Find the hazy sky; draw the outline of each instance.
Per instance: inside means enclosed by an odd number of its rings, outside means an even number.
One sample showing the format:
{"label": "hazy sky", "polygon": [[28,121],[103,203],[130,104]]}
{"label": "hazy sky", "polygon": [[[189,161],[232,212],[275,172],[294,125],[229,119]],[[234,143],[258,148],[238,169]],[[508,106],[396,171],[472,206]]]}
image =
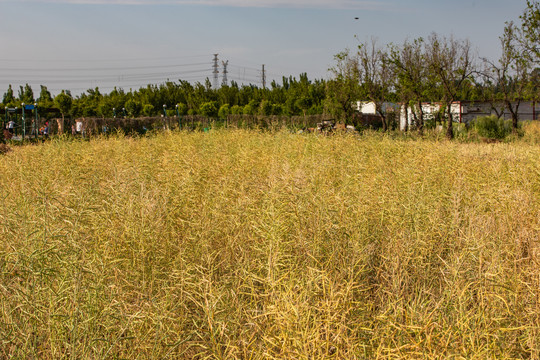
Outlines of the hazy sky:
{"label": "hazy sky", "polygon": [[306,72],[310,79],[329,77],[328,68],[334,64],[333,55],[347,48],[352,48],[374,36],[383,44],[391,42],[401,44],[404,40],[428,36],[433,32],[458,38],[468,38],[481,56],[495,58],[499,55],[499,37],[506,21],[517,21],[526,6],[526,0],[221,0],[0,0],[0,97],[11,83],[16,93],[20,85],[30,83],[37,98],[40,84],[46,85],[53,93],[69,88],[75,96],[98,85],[103,92],[108,92],[115,85],[126,89],[136,89],[149,83],[157,84],[180,79],[203,82],[207,76],[212,81],[212,54],[219,54],[219,82],[222,81],[222,61],[228,60],[228,80],[261,85],[261,68],[264,63],[268,81]]}

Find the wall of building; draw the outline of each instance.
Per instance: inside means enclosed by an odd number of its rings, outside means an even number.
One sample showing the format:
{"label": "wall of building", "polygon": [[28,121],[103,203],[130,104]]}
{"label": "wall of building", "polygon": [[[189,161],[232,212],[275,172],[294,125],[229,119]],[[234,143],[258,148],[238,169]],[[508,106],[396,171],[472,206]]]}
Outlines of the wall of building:
{"label": "wall of building", "polygon": [[[400,129],[405,130],[407,123],[409,127],[415,126],[414,122],[415,118],[413,112],[413,108],[402,105],[400,113]],[[424,116],[424,121],[428,121],[433,120],[437,117],[441,109],[442,104],[436,103],[423,103],[422,108]],[[461,103],[455,101],[451,106],[452,117],[454,121],[461,122],[461,118],[462,114],[461,109]]]}
{"label": "wall of building", "polygon": [[[464,114],[463,113],[464,121],[468,122],[479,116],[497,115],[496,111],[492,107],[491,103],[475,102],[463,102]],[[540,104],[535,102],[527,101],[523,101],[519,103],[518,114],[519,120],[538,120],[540,112]],[[505,120],[512,120],[512,115],[505,107],[503,116]],[[514,101],[513,106],[518,105]]]}
{"label": "wall of building", "polygon": [[[487,102],[481,102],[461,101],[452,103],[452,109],[453,119],[455,122],[468,123],[481,116],[485,116],[496,115],[496,111],[493,109],[491,104]],[[521,121],[528,120],[538,120],[540,117],[540,104],[529,101],[522,101],[518,109],[518,116]],[[407,122],[409,126],[414,126],[414,122],[413,109],[409,107],[406,112],[403,105],[400,112],[400,129],[404,130]],[[440,111],[441,105],[436,103],[424,103],[422,106],[424,113],[425,120],[431,120]],[[503,116],[505,120],[512,120],[511,114],[505,107]]]}

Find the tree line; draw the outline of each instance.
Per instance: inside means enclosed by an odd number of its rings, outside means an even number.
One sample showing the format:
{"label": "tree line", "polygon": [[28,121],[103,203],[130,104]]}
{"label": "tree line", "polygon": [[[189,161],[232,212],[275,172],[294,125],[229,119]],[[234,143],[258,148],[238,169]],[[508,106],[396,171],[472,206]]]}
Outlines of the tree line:
{"label": "tree line", "polygon": [[116,88],[108,94],[101,93],[99,88],[91,89],[75,97],[67,89],[53,97],[46,87],[42,85],[37,99],[30,85],[20,86],[16,97],[10,84],[2,99],[2,107],[19,107],[23,104],[37,104],[43,117],[52,110],[64,116],[81,117],[122,117],[190,115],[200,115],[213,118],[224,118],[231,114],[260,115],[282,115],[289,116],[327,114],[346,122],[352,118],[354,111],[352,104],[359,100],[371,101],[381,119],[383,131],[391,127],[389,115],[384,104],[388,102],[399,102],[410,109],[413,117],[412,128],[422,133],[426,123],[422,102],[436,102],[441,104],[441,115],[448,120],[446,132],[449,138],[453,137],[452,103],[459,100],[488,102],[500,118],[506,110],[512,115],[512,127],[517,130],[519,105],[525,100],[538,101],[540,70],[537,66],[540,60],[540,6],[538,1],[527,0],[525,9],[520,17],[520,23],[507,22],[500,39],[501,58],[492,60],[477,56],[469,40],[433,33],[427,38],[407,39],[401,44],[379,45],[376,39],[360,43],[354,51],[347,49],[336,55],[334,66],[330,69],[331,79],[310,80],[305,72],[297,77],[283,77],[281,83],[273,81],[267,89],[252,85],[239,85],[236,81],[214,90],[208,78],[204,83],[192,83],[182,80],[143,87],[137,90]]}
{"label": "tree line", "polygon": [[99,88],[89,89],[78,96],[73,96],[67,89],[53,97],[46,86],[42,86],[38,97],[34,99],[33,89],[28,84],[21,86],[16,97],[10,84],[2,100],[4,107],[21,107],[22,103],[35,104],[44,111],[51,109],[59,110],[62,114],[77,117],[103,117],[124,116],[129,117],[169,115],[201,115],[214,118],[226,116],[230,114],[263,115],[285,115],[290,116],[323,114],[326,95],[326,82],[322,80],[309,80],[305,73],[297,77],[284,77],[279,85],[275,80],[271,83],[269,88],[261,88],[254,85],[240,85],[234,81],[217,89],[213,89],[208,78],[205,83],[198,82],[194,84],[183,80],[176,82],[169,81],[158,85],[148,85],[135,91],[116,88],[108,94],[101,93]]}
{"label": "tree line", "polygon": [[432,33],[429,37],[406,40],[401,45],[391,44],[380,47],[375,38],[360,44],[354,53],[348,49],[335,56],[336,64],[331,70],[334,76],[327,84],[327,89],[331,89],[328,95],[336,112],[340,112],[344,118],[350,117],[353,110],[349,105],[352,99],[369,100],[375,104],[376,111],[381,117],[384,131],[389,128],[385,103],[390,101],[402,103],[410,109],[413,117],[413,125],[416,130],[423,132],[426,119],[422,103],[427,102],[436,102],[441,104],[441,115],[447,119],[446,137],[452,138],[454,133],[451,106],[452,102],[467,100],[489,103],[493,111],[499,118],[503,116],[505,111],[511,114],[513,130],[518,130],[519,108],[524,100],[538,101],[540,72],[538,66],[540,59],[540,7],[537,1],[528,0],[526,8],[520,17],[520,25],[508,21],[500,38],[500,57],[495,61],[478,56],[469,41]]}

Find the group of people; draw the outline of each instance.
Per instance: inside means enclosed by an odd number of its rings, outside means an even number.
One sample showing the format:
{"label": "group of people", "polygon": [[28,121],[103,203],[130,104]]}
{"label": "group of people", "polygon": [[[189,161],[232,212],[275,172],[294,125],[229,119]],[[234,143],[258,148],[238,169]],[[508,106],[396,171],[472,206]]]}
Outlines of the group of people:
{"label": "group of people", "polygon": [[45,137],[49,135],[49,126],[48,122],[45,122],[44,126],[42,126],[39,130],[39,134],[45,136]]}
{"label": "group of people", "polygon": [[[5,123],[5,126],[3,130],[3,139],[8,140],[12,139],[16,134],[16,129],[20,127],[15,121],[11,120]],[[79,136],[86,137],[86,133],[85,124],[79,118],[71,125],[71,134],[74,136]],[[48,137],[50,133],[49,124],[48,120],[38,129],[32,126],[31,136],[36,136]],[[110,131],[107,125],[102,125],[102,133],[106,134]],[[1,141],[1,135],[0,138]]]}
{"label": "group of people", "polygon": [[[3,132],[4,138],[6,140],[10,140],[15,134],[16,123],[12,120],[11,120],[6,123],[4,130],[3,128]],[[49,124],[50,123],[46,122],[43,126],[39,128],[38,133],[40,135],[47,137],[49,134]]]}

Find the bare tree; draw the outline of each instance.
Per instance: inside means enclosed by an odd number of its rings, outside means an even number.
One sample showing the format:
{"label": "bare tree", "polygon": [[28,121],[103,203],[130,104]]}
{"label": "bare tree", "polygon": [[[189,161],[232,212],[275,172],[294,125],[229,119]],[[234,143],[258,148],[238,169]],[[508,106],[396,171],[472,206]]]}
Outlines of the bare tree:
{"label": "bare tree", "polygon": [[391,96],[391,89],[394,83],[394,78],[393,69],[388,52],[378,46],[376,39],[372,38],[370,42],[364,43],[358,46],[358,51],[360,82],[360,90],[362,95],[370,101],[374,103],[377,114],[381,117],[383,126],[383,131],[387,131],[389,127],[386,110],[384,103],[388,101]]}
{"label": "bare tree", "polygon": [[453,127],[452,104],[459,99],[460,93],[476,71],[475,56],[474,58],[470,42],[467,40],[457,40],[452,37],[441,37],[434,33],[430,36],[426,46],[426,54],[431,75],[440,88],[441,94],[443,104],[447,113],[448,122],[446,135],[448,139],[454,138]]}
{"label": "bare tree", "polygon": [[400,99],[407,107],[411,107],[416,129],[422,134],[424,125],[424,112],[422,104],[424,100],[429,99],[432,95],[433,87],[430,81],[429,74],[429,69],[425,65],[427,61],[424,49],[424,41],[421,37],[412,41],[405,41],[402,47],[393,46],[390,55],[390,60],[394,67],[394,71],[396,79],[396,90],[399,95]]}
{"label": "bare tree", "polygon": [[489,91],[491,107],[496,113],[498,117],[502,117],[504,113],[504,109],[508,110],[512,118],[512,127],[514,132],[518,130],[519,113],[519,109],[521,102],[531,95],[530,73],[531,67],[530,57],[520,51],[520,45],[521,31],[510,22],[505,28],[503,34],[500,38],[502,54],[497,63],[492,62],[487,59],[483,59],[485,67],[483,74],[485,81],[491,91]]}

